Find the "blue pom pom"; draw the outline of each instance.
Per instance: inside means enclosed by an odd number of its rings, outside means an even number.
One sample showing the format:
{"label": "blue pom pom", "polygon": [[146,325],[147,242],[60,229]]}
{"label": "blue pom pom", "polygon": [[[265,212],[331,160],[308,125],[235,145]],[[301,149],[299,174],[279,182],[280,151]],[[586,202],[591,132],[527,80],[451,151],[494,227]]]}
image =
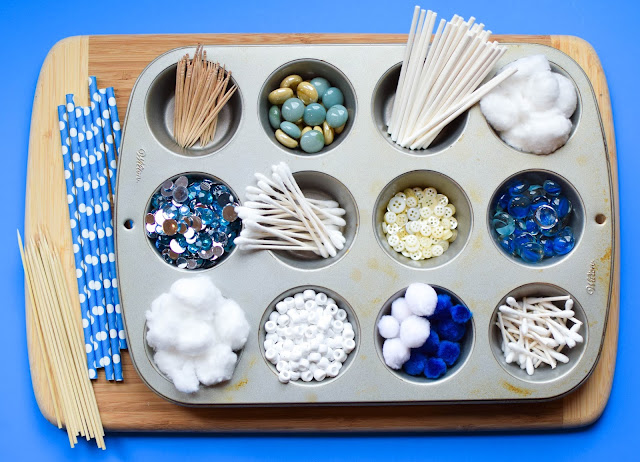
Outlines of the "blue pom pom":
{"label": "blue pom pom", "polygon": [[439,336],[436,331],[432,329],[429,336],[424,344],[417,350],[421,353],[428,356],[436,356],[440,342]]}
{"label": "blue pom pom", "polygon": [[412,350],[410,358],[403,366],[406,373],[413,376],[417,376],[423,373],[427,360],[427,359],[423,354],[416,350]]}
{"label": "blue pom pom", "polygon": [[426,366],[424,370],[424,374],[427,378],[432,379],[436,379],[440,377],[446,373],[447,367],[444,361],[440,358],[429,358],[426,363]]}
{"label": "blue pom pom", "polygon": [[439,346],[437,355],[444,361],[447,366],[452,366],[458,359],[460,355],[460,347],[459,343],[443,340]]}
{"label": "blue pom pom", "polygon": [[454,322],[458,323],[463,324],[470,320],[472,316],[471,311],[465,306],[459,304],[451,307],[451,317]]}
{"label": "blue pom pom", "polygon": [[450,311],[452,304],[451,297],[446,294],[441,294],[437,296],[437,303],[436,308],[433,314],[427,319],[434,320],[444,320],[450,318]]}
{"label": "blue pom pom", "polygon": [[438,322],[435,326],[435,329],[439,336],[441,340],[457,341],[461,340],[465,333],[467,328],[465,324],[461,324],[454,322],[450,320]]}

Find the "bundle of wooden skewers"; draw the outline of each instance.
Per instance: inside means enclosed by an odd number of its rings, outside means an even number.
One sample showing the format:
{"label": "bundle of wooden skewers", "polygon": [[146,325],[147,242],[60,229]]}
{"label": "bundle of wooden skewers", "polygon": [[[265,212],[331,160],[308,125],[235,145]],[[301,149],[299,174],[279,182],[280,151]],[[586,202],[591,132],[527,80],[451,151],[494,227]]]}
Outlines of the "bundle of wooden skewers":
{"label": "bundle of wooden skewers", "polygon": [[187,53],[178,63],[176,77],[174,117],[174,137],[179,145],[184,148],[193,147],[199,140],[200,146],[204,147],[214,139],[217,125],[218,115],[237,89],[237,85],[233,84],[229,89],[231,73],[218,63],[207,61],[207,57],[202,45],[198,45],[192,60]]}

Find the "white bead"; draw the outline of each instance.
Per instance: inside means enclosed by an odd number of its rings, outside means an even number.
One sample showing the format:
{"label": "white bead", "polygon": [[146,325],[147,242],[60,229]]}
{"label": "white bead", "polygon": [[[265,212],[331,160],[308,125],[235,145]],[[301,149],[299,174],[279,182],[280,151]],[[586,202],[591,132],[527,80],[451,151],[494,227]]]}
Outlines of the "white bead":
{"label": "white bead", "polygon": [[286,339],[283,343],[283,350],[288,351],[292,351],[294,346],[294,344],[292,340],[290,339]]}
{"label": "white bead", "polygon": [[305,301],[304,297],[302,293],[298,293],[294,295],[294,299],[295,307],[298,309],[302,309],[304,306],[304,301]]}
{"label": "white bead", "polygon": [[308,358],[311,363],[316,363],[320,361],[322,357],[321,353],[317,352],[313,352],[311,353],[310,353]]}
{"label": "white bead", "polygon": [[314,309],[317,305],[315,301],[316,300],[307,300],[304,305],[304,309],[300,314],[305,317],[305,320],[307,318],[310,311]]}
{"label": "white bead", "polygon": [[354,340],[352,339],[344,339],[343,343],[342,348],[348,355],[350,353],[354,350],[356,345]]}
{"label": "white bead", "polygon": [[321,292],[316,294],[315,301],[318,306],[322,306],[326,305],[328,296],[324,293]]}
{"label": "white bead", "polygon": [[333,362],[335,363],[331,363],[326,372],[328,378],[329,377],[336,377],[340,371],[341,367],[337,365],[342,363],[340,363]]}
{"label": "white bead", "polygon": [[306,358],[301,358],[299,362],[298,370],[302,372],[303,372],[309,369],[310,361]]}
{"label": "white bead", "polygon": [[313,374],[314,379],[317,381],[321,381],[325,379],[327,375],[325,370],[321,369],[317,369]]}
{"label": "white bead", "polygon": [[281,314],[285,314],[288,310],[289,308],[287,304],[283,301],[276,303],[276,308],[277,312]]}
{"label": "white bead", "polygon": [[313,380],[314,376],[313,372],[312,372],[309,370],[308,370],[300,373],[300,377],[303,382],[309,382]]}
{"label": "white bead", "polygon": [[301,377],[301,373],[296,371],[292,371],[290,374],[290,381],[296,381],[300,379]]}
{"label": "white bead", "polygon": [[278,372],[287,371],[289,370],[289,364],[287,361],[281,360],[277,362],[276,367],[276,368]]}
{"label": "white bead", "polygon": [[279,315],[277,319],[277,324],[280,326],[286,326],[289,324],[290,318],[288,315],[284,314],[285,315]]}
{"label": "white bead", "polygon": [[284,328],[284,337],[289,338],[289,339],[293,337],[293,328],[290,326],[288,326]]}
{"label": "white bead", "polygon": [[287,362],[291,359],[291,351],[282,349],[279,353],[279,360]]}
{"label": "white bead", "polygon": [[292,372],[296,372],[298,371],[299,363],[296,361],[289,361],[289,370]]}
{"label": "white bead", "polygon": [[290,357],[292,361],[299,361],[302,357],[302,352],[299,347],[294,347],[291,353]]}
{"label": "white bead", "polygon": [[[323,357],[328,359],[329,361],[333,360],[333,356],[334,348],[333,348],[330,346],[328,346],[327,351],[324,355],[323,353]],[[331,339],[332,340],[332,344],[335,339]]]}
{"label": "white bead", "polygon": [[317,324],[319,317],[318,313],[315,311],[311,313],[310,313],[308,317],[308,323],[311,324]]}
{"label": "white bead", "polygon": [[343,339],[353,339],[355,338],[355,334],[353,330],[343,330],[342,335]]}
{"label": "white bead", "polygon": [[264,350],[266,351],[266,350],[274,348],[275,342],[272,340],[265,340],[263,343]]}
{"label": "white bead", "polygon": [[265,354],[265,358],[270,362],[274,364],[276,364],[279,360],[279,356],[277,351],[273,348],[270,348],[266,350]]}
{"label": "white bead", "polygon": [[332,320],[332,316],[325,314],[323,314],[318,321],[317,325],[318,327],[321,331],[326,331],[329,327]]}
{"label": "white bead", "polygon": [[287,307],[287,309],[291,309],[295,307],[295,305],[293,297],[288,297],[283,300]]}
{"label": "white bead", "polygon": [[290,319],[290,325],[294,325],[299,323],[300,321],[300,316],[298,311],[296,309],[288,311],[287,317],[288,315]]}
{"label": "white bead", "polygon": [[305,300],[315,300],[316,293],[315,291],[311,289],[308,289],[303,292],[304,301]]}
{"label": "white bead", "polygon": [[333,331],[336,333],[342,332],[344,326],[343,322],[337,319],[331,323],[331,324]]}
{"label": "white bead", "polygon": [[[347,312],[343,309],[339,309],[335,317],[336,319],[344,322],[347,318]],[[343,325],[344,327],[344,324]]]}
{"label": "white bead", "polygon": [[284,337],[285,333],[285,328],[281,326],[280,326],[276,329],[276,333],[280,338]]}
{"label": "white bead", "polygon": [[342,349],[338,349],[334,350],[333,355],[334,360],[335,360],[342,363],[346,361],[347,357],[347,356],[346,352]]}
{"label": "white bead", "polygon": [[323,356],[317,364],[318,369],[326,370],[330,363],[329,359]]}
{"label": "white bead", "polygon": [[278,316],[279,318],[279,313],[276,311],[272,311],[269,316],[268,320],[271,321],[277,321]]}
{"label": "white bead", "polygon": [[265,323],[265,331],[268,333],[275,333],[275,332],[277,328],[277,323],[272,320],[270,320]]}
{"label": "white bead", "polygon": [[318,353],[322,355],[326,354],[328,350],[328,345],[325,343],[321,343],[318,347]]}
{"label": "white bead", "polygon": [[275,333],[267,333],[265,337],[265,340],[269,340],[275,342],[277,341],[279,337],[277,334],[277,332]]}
{"label": "white bead", "polygon": [[[308,322],[309,311],[303,310],[299,312],[299,322],[306,325]],[[313,301],[309,301],[305,303],[313,303],[315,306],[315,302]]]}

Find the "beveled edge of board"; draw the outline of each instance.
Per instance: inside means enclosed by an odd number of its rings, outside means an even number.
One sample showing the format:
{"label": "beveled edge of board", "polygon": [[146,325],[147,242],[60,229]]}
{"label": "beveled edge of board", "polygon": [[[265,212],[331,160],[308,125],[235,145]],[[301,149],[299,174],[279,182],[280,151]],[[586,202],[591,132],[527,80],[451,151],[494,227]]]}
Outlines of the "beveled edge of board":
{"label": "beveled edge of board", "polygon": [[[365,406],[338,407],[330,406],[305,409],[305,416],[295,416],[295,408],[256,408],[234,409],[233,420],[225,413],[225,409],[195,409],[176,406],[158,398],[165,405],[155,409],[149,402],[149,413],[155,417],[150,427],[148,420],[132,419],[125,422],[121,418],[110,421],[110,414],[117,405],[117,395],[132,393],[127,387],[146,389],[137,376],[121,384],[107,383],[102,376],[94,384],[105,427],[110,430],[130,430],[253,431],[312,430],[355,431],[495,429],[571,428],[588,425],[596,421],[604,410],[611,390],[616,355],[619,314],[619,221],[617,165],[613,122],[608,89],[603,69],[593,47],[581,38],[569,36],[494,35],[498,41],[539,43],[557,48],[572,57],[585,71],[593,86],[599,106],[607,143],[614,202],[614,241],[611,297],[608,322],[601,355],[593,373],[579,389],[557,400],[544,402],[508,404]],[[76,293],[68,225],[68,213],[64,201],[64,187],[58,179],[61,174],[61,161],[57,160],[47,169],[41,169],[42,156],[58,152],[59,144],[54,109],[68,91],[78,95],[80,104],[86,103],[85,89],[91,58],[89,53],[91,41],[115,52],[115,45],[154,53],[149,62],[157,55],[170,49],[199,42],[211,44],[400,43],[406,41],[406,34],[191,34],[180,35],[79,36],[62,39],[49,52],[41,70],[34,99],[30,139],[27,184],[40,180],[37,188],[29,188],[26,193],[25,236],[30,236],[41,222],[47,222],[51,229],[51,218],[56,218],[56,225],[52,231],[58,244],[70,250],[63,257],[72,294]],[[44,417],[53,423],[53,414],[42,361],[33,332],[27,302],[27,334],[32,381],[37,402]],[[62,198],[63,211],[50,207],[31,216],[34,209],[30,204],[44,197],[54,203],[55,197]],[[123,362],[130,378],[135,374],[128,355],[123,355]],[[137,76],[122,72],[122,79],[134,82]],[[180,424],[177,414],[183,414],[190,425]],[[104,61],[118,60],[119,53],[111,53]]]}

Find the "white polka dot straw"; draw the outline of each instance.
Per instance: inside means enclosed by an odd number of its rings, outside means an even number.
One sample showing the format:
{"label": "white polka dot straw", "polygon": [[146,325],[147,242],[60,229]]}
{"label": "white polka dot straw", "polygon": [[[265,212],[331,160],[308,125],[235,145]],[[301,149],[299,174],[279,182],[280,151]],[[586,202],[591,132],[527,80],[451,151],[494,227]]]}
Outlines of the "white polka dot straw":
{"label": "white polka dot straw", "polygon": [[67,114],[69,122],[69,132],[71,141],[74,183],[76,187],[76,198],[78,207],[81,233],[82,238],[80,244],[84,261],[86,266],[85,273],[89,289],[88,293],[89,305],[94,322],[90,323],[93,335],[98,345],[98,354],[97,359],[98,367],[104,367],[107,379],[112,379],[114,375],[113,368],[110,362],[110,348],[106,333],[107,323],[105,312],[105,297],[101,282],[99,278],[98,258],[94,258],[97,253],[97,248],[95,238],[95,223],[90,202],[85,195],[85,186],[82,178],[79,141],[73,96],[69,93],[66,97],[67,105]]}
{"label": "white polka dot straw", "polygon": [[106,90],[108,108],[109,108],[111,124],[114,137],[116,152],[116,157],[120,155],[121,133],[121,128],[114,91],[114,87],[108,87]]}
{"label": "white polka dot straw", "polygon": [[[98,261],[98,266],[94,267],[94,273],[97,269],[101,275],[103,290],[105,295],[107,324],[105,331],[110,334],[112,330],[117,329],[115,309],[115,297],[113,292],[112,279],[108,262],[108,253],[105,234],[105,227],[102,210],[102,201],[100,194],[94,151],[95,147],[88,108],[76,108],[76,117],[82,139],[80,143],[82,175],[85,185],[85,195],[87,199],[92,198],[93,215],[88,222],[91,228],[92,217],[95,224],[95,232],[98,252],[94,254]],[[108,335],[112,359],[116,354],[119,358],[120,345],[117,336]],[[121,364],[112,360],[115,380],[122,381],[122,371]]]}
{"label": "white polka dot straw", "polygon": [[116,180],[115,159],[112,144],[110,151],[109,147],[108,138],[111,134],[111,140],[113,143],[113,136],[111,133],[111,127],[110,123],[105,123],[104,115],[106,109],[106,114],[109,115],[105,98],[103,98],[97,88],[96,78],[92,75],[89,79],[89,88],[91,103],[91,112],[94,125],[97,130],[95,134],[95,141],[96,145],[105,156],[106,169],[104,172],[105,176],[109,181],[109,185],[111,196],[115,193],[114,189]]}
{"label": "white polka dot straw", "polygon": [[90,322],[90,318],[88,301],[86,295],[87,291],[85,275],[82,265],[82,254],[78,242],[80,242],[79,227],[75,218],[77,214],[73,181],[73,176],[70,169],[72,165],[71,161],[68,129],[65,104],[58,106],[58,118],[60,123],[61,149],[62,153],[66,187],[68,198],[68,205],[72,237],[77,280],[82,319],[89,376],[92,379],[97,377],[96,370],[96,360],[93,347],[93,337]]}

